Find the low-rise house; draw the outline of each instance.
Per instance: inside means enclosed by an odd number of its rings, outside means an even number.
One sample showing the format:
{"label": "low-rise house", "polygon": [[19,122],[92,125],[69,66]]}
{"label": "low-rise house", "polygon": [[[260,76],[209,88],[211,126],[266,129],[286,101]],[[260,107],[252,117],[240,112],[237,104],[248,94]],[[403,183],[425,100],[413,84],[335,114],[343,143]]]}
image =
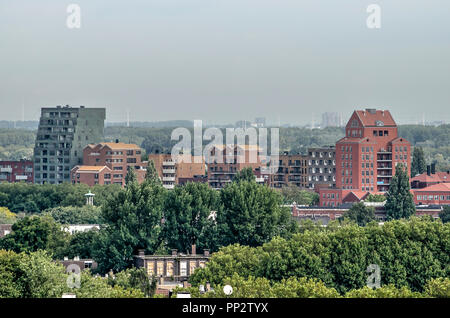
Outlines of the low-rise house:
{"label": "low-rise house", "polygon": [[186,254],[178,253],[178,250],[172,250],[172,255],[145,255],[144,250],[139,250],[139,254],[134,256],[134,260],[135,266],[139,268],[144,267],[150,277],[155,276],[158,280],[158,289],[165,289],[170,291],[184,282],[187,282],[188,278],[192,275],[197,268],[204,268],[210,257],[209,250],[204,250],[204,254],[197,254],[195,245],[192,245],[192,254]]}

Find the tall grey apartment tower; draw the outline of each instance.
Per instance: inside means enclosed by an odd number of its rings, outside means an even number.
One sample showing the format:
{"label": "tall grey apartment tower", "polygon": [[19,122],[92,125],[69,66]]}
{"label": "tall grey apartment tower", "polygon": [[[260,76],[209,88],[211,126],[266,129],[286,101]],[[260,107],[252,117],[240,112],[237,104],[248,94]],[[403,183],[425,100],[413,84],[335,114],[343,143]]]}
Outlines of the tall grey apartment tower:
{"label": "tall grey apartment tower", "polygon": [[105,108],[87,108],[80,106],[80,108],[67,106],[48,107],[41,109],[41,116],[38,129],[34,151],[34,182],[38,184],[48,183],[55,184],[66,182],[70,182],[70,170],[76,165],[82,164],[83,158],[83,149],[87,144],[94,143],[98,143],[104,141],[104,123],[106,112]]}

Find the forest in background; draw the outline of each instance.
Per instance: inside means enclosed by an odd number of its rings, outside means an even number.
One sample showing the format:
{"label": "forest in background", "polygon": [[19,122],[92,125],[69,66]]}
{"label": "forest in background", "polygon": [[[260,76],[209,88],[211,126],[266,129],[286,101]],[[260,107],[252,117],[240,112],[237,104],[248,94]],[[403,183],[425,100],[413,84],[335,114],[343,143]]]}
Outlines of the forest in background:
{"label": "forest in background", "polygon": [[[444,171],[450,170],[450,124],[437,126],[405,125],[399,125],[399,135],[410,141],[413,146],[419,146],[423,148],[427,164],[436,163],[437,170]],[[106,126],[105,131],[105,141],[113,141],[117,139],[123,142],[136,144],[142,147],[147,153],[164,152],[170,152],[177,141],[170,139],[174,127],[138,127]],[[279,131],[280,137],[280,152],[301,153],[306,153],[308,147],[314,147],[334,145],[337,140],[344,136],[344,128],[329,127],[324,129],[314,129],[290,127],[286,128],[281,127]],[[31,158],[33,153],[36,131],[26,129],[0,128],[0,160],[18,160],[22,158]],[[185,127],[190,130],[193,136],[193,127]],[[267,142],[270,146],[270,132]],[[210,141],[204,141],[205,145]]]}

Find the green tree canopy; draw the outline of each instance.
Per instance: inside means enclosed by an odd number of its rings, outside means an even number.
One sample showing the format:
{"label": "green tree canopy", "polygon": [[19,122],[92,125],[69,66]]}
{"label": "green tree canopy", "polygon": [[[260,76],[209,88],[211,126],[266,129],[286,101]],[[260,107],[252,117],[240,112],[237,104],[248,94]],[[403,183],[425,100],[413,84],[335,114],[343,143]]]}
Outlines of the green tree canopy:
{"label": "green tree canopy", "polygon": [[170,191],[165,202],[163,235],[168,247],[177,249],[183,252],[190,251],[191,245],[196,244],[199,250],[207,249],[214,250],[216,243],[216,224],[214,218],[210,217],[213,211],[217,211],[219,204],[219,193],[211,188],[206,183],[189,183],[181,187],[177,186],[174,190]]}
{"label": "green tree canopy", "polygon": [[[389,221],[381,225],[372,222],[363,228],[353,223],[342,223],[339,227],[308,230],[294,235],[289,239],[276,237],[261,246],[254,247],[235,245],[224,247],[212,255],[205,268],[197,269],[189,280],[195,286],[209,282],[216,285],[223,285],[226,278],[231,277],[235,273],[244,278],[252,277],[263,277],[273,282],[278,282],[291,277],[304,277],[321,280],[328,288],[334,288],[342,295],[352,290],[357,290],[366,287],[368,275],[367,269],[370,264],[379,265],[381,274],[381,287],[391,284],[399,288],[405,286],[414,292],[423,292],[431,279],[448,276],[450,272],[448,265],[450,261],[450,223],[444,223],[425,217],[421,218],[413,217],[409,219]],[[445,290],[444,287],[435,287],[439,290]]]}
{"label": "green tree canopy", "polygon": [[67,276],[62,265],[52,261],[50,255],[44,251],[40,251],[28,253],[22,253],[18,254],[12,251],[0,250],[0,298],[4,297],[13,298],[40,298],[61,297],[66,288],[66,280]]}
{"label": "green tree canopy", "polygon": [[296,224],[291,218],[289,209],[281,206],[283,202],[281,195],[276,191],[255,182],[245,181],[229,183],[220,193],[221,202],[222,204],[217,214],[217,220],[219,232],[220,245],[226,245],[235,243],[239,243],[243,245],[258,246],[268,241],[273,237],[277,235],[288,235],[296,230]]}
{"label": "green tree canopy", "polygon": [[289,204],[295,203],[301,205],[308,205],[306,206],[317,205],[319,202],[319,196],[316,192],[312,191],[305,190],[293,184],[289,183],[289,184],[281,189],[281,193],[284,199],[284,203]]}
{"label": "green tree canopy", "polygon": [[443,211],[439,214],[439,216],[443,223],[445,223],[450,222],[450,206],[448,205],[447,205],[443,207]]}
{"label": "green tree canopy", "polygon": [[150,185],[144,182],[139,185],[136,180],[128,183],[127,186],[106,204],[102,208],[102,215],[105,225],[101,230],[95,251],[95,258],[99,264],[99,271],[105,273],[110,270],[119,271],[132,265],[133,255],[137,255],[138,249],[145,249],[147,253],[153,253],[162,244],[161,227],[161,223],[163,215],[163,208],[167,190],[160,185]]}
{"label": "green tree canopy", "polygon": [[153,160],[150,160],[148,164],[147,169],[145,176],[145,182],[151,185],[160,185],[162,184],[161,179],[160,179],[155,167],[154,162]]}
{"label": "green tree canopy", "polygon": [[255,181],[255,176],[251,167],[246,167],[236,173],[233,178],[233,182],[249,181],[250,182]]}
{"label": "green tree canopy", "polygon": [[68,243],[69,234],[61,229],[61,225],[55,222],[52,218],[47,216],[43,217],[34,216],[32,217],[26,217],[12,225],[12,232],[0,240],[0,248],[11,250],[18,253],[23,252],[34,252],[40,250],[46,250],[52,253],[55,258],[61,258]]}
{"label": "green tree canopy", "polygon": [[17,218],[16,214],[12,212],[6,207],[0,207],[0,224],[12,224],[16,222]]}
{"label": "green tree canopy", "polygon": [[411,177],[424,173],[426,170],[426,164],[424,152],[422,147],[416,146],[415,148],[414,146],[413,156],[411,164]]}
{"label": "green tree canopy", "polygon": [[387,195],[387,198],[385,206],[386,214],[388,220],[404,218],[408,218],[415,213],[415,206],[412,193],[410,191],[410,186],[409,177],[404,166],[402,164],[398,164],[395,170],[395,174],[392,178]]}
{"label": "green tree canopy", "polygon": [[370,222],[375,220],[375,210],[373,207],[367,206],[362,202],[360,202],[352,205],[352,207],[345,213],[344,218],[350,219],[351,220],[355,222],[360,226],[364,226]]}

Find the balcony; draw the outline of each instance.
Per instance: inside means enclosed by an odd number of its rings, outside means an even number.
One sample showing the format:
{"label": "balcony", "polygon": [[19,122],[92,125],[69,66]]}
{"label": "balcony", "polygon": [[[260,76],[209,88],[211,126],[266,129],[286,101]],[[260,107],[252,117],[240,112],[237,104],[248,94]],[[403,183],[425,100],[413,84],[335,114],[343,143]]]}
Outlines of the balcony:
{"label": "balcony", "polygon": [[176,170],[174,169],[163,169],[163,173],[170,174],[175,174]]}
{"label": "balcony", "polygon": [[175,185],[173,184],[164,184],[163,187],[167,189],[174,189]]}
{"label": "balcony", "polygon": [[12,173],[12,168],[8,167],[4,167],[6,168],[0,168],[0,172],[3,172]]}
{"label": "balcony", "polygon": [[175,166],[175,162],[173,161],[163,161],[163,166]]}
{"label": "balcony", "polygon": [[174,182],[176,178],[174,176],[168,177],[164,177],[163,175],[162,180],[165,181],[170,181]]}

